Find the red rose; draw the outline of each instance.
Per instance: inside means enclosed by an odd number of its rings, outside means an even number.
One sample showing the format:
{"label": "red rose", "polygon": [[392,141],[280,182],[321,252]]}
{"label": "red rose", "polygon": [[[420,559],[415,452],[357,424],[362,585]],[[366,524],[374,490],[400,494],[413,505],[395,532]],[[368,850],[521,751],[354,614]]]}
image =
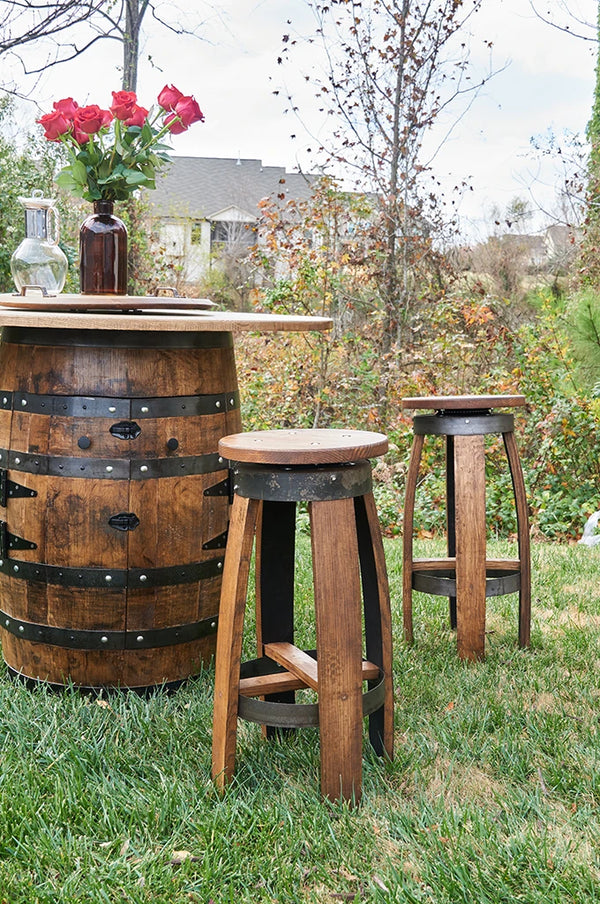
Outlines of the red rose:
{"label": "red rose", "polygon": [[71,123],[62,112],[55,110],[54,112],[43,115],[37,122],[43,126],[46,139],[53,141],[59,141],[60,137],[68,133],[71,127]]}
{"label": "red rose", "polygon": [[110,110],[115,118],[121,120],[127,120],[132,114],[137,104],[137,98],[135,92],[129,91],[112,91],[113,101]]}
{"label": "red rose", "polygon": [[97,105],[93,104],[88,106],[79,108],[76,112],[74,119],[75,127],[80,129],[88,134],[95,134],[103,127],[109,124],[113,117],[111,111],[103,110]]}
{"label": "red rose", "polygon": [[158,95],[158,103],[164,110],[169,111],[173,110],[176,104],[184,95],[177,89],[173,85],[169,86],[165,85],[165,86]]}
{"label": "red rose", "polygon": [[195,99],[191,96],[182,96],[175,106],[174,112],[165,119],[164,123],[172,134],[179,134],[187,130],[190,125],[198,121],[204,121],[204,116]]}
{"label": "red rose", "polygon": [[149,111],[141,106],[136,105],[133,109],[129,117],[125,121],[126,126],[137,126],[142,127],[144,124]]}
{"label": "red rose", "polygon": [[53,103],[54,110],[63,114],[68,120],[72,120],[79,107],[79,105],[70,97]]}

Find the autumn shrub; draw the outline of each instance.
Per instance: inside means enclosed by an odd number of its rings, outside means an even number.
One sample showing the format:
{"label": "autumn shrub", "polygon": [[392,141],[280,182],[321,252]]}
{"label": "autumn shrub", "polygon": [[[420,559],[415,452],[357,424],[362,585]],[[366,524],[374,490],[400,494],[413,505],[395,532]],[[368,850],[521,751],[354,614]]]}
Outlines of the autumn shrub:
{"label": "autumn shrub", "polygon": [[[412,441],[412,415],[401,408],[402,397],[434,394],[523,393],[527,407],[515,409],[515,432],[523,466],[534,534],[554,539],[579,537],[585,518],[600,506],[600,400],[587,396],[574,381],[571,348],[562,322],[563,305],[546,289],[531,300],[531,317],[512,330],[503,306],[496,300],[455,294],[422,311],[423,327],[413,330],[413,342],[383,355],[376,319],[357,319],[352,328],[333,337],[314,333],[244,334],[238,341],[238,362],[245,425],[247,429],[299,426],[346,427],[387,432],[391,451],[374,465],[376,500],[386,533],[394,537],[401,532],[405,480]],[[429,438],[424,445],[421,475],[417,495],[415,525],[421,537],[438,536],[445,530],[445,449],[442,440]],[[486,437],[487,501],[488,529],[496,537],[511,537],[517,528],[510,474],[501,436]],[[389,392],[382,398],[384,384]]]}

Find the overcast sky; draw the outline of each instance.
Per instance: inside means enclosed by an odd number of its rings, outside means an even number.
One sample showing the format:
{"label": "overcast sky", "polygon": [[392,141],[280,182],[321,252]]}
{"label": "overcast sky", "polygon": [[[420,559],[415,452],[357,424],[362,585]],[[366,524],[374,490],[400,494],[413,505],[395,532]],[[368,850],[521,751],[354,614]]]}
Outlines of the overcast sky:
{"label": "overcast sky", "polygon": [[[548,207],[553,204],[555,174],[539,170],[530,154],[530,138],[552,131],[559,135],[565,130],[583,133],[591,112],[596,46],[552,28],[535,16],[528,0],[484,0],[481,12],[473,19],[472,58],[476,71],[483,72],[489,56],[480,49],[482,37],[493,42],[493,65],[504,69],[487,84],[434,160],[436,171],[447,188],[469,177],[474,190],[464,194],[459,208],[467,232],[484,232],[492,205],[504,209],[516,195],[527,198],[529,191]],[[196,0],[175,0],[162,6],[167,17],[175,7],[190,28],[201,22],[199,37],[175,37],[148,19],[138,82],[139,101],[148,107],[165,82],[174,84],[185,93],[193,93],[206,115],[206,122],[173,139],[174,153],[204,156],[252,157],[293,170],[299,161],[305,169],[311,161],[304,152],[308,142],[298,121],[283,113],[283,100],[273,94],[285,77],[293,80],[293,70],[276,65],[284,32],[308,33],[315,25],[305,0],[221,0],[216,13],[210,4]],[[113,42],[103,42],[84,61],[49,69],[37,85],[33,95],[46,112],[54,99],[71,95],[80,102],[109,106],[112,90],[119,89],[119,49]],[[598,8],[596,0],[567,0],[570,7],[583,21],[595,22]],[[539,8],[553,11],[560,20],[565,0],[546,0]],[[299,69],[308,69],[315,61],[300,52],[295,58]],[[428,148],[437,147],[441,130],[428,141]],[[10,73],[0,59],[0,76],[4,81]],[[38,111],[24,108],[32,123]],[[310,120],[310,105],[304,107],[306,118]]]}

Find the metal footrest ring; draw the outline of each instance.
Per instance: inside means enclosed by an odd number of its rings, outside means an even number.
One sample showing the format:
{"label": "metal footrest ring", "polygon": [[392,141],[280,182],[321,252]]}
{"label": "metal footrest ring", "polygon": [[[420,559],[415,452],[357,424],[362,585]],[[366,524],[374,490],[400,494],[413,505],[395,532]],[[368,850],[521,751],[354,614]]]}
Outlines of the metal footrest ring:
{"label": "metal footrest ring", "polygon": [[[238,702],[238,717],[243,719],[276,728],[294,728],[319,726],[319,704],[284,703],[257,699],[239,695]],[[377,682],[362,695],[363,717],[367,716],[384,706],[385,692],[385,677],[381,671]],[[241,663],[240,678],[249,677],[259,674],[273,674],[284,670],[266,657]]]}

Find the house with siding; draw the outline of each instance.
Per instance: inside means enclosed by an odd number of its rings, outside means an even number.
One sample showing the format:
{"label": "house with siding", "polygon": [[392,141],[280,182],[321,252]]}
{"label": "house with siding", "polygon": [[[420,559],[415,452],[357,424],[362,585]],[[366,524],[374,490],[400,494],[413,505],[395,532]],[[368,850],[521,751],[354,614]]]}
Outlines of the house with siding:
{"label": "house with siding", "polygon": [[288,172],[283,167],[265,166],[257,159],[201,157],[182,157],[175,157],[167,171],[158,177],[156,190],[147,195],[156,240],[170,262],[180,267],[184,284],[193,284],[201,278],[218,252],[223,249],[241,254],[260,240],[257,231],[260,214],[259,203],[267,198],[278,199],[282,204],[291,199],[304,200],[309,198],[315,176]]}

